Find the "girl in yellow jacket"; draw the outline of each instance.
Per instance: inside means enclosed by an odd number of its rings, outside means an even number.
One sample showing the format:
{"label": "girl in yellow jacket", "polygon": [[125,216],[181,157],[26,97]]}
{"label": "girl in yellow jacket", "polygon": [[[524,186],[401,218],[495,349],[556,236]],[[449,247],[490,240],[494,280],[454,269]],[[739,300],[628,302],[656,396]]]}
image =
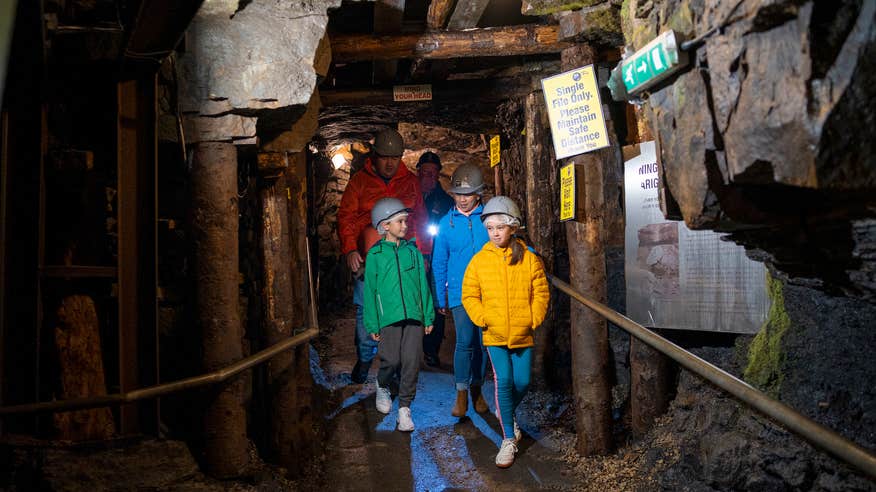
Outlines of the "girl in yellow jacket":
{"label": "girl in yellow jacket", "polygon": [[521,215],[513,201],[503,196],[495,196],[484,207],[481,218],[488,232],[489,241],[472,259],[465,272],[462,288],[462,304],[475,325],[483,327],[483,342],[487,349],[492,364],[495,379],[497,412],[503,432],[503,441],[496,459],[497,467],[507,468],[513,463],[521,433],[512,414],[526,393],[530,382],[533,332],[544,321],[549,301],[549,291],[542,262],[514,234],[520,225]]}

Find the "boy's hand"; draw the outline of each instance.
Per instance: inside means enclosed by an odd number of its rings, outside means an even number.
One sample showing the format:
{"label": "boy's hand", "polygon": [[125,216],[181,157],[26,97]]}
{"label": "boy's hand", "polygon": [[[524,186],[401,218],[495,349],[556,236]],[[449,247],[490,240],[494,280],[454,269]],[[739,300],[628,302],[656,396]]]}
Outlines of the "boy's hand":
{"label": "boy's hand", "polygon": [[445,308],[439,308],[438,307],[437,312],[445,316],[449,315],[450,313],[449,309]]}
{"label": "boy's hand", "polygon": [[427,335],[431,333],[433,329],[433,325],[430,325],[425,327],[425,334]]}
{"label": "boy's hand", "polygon": [[375,341],[380,341],[380,335],[375,333],[371,333],[373,334],[370,334],[371,338]]}

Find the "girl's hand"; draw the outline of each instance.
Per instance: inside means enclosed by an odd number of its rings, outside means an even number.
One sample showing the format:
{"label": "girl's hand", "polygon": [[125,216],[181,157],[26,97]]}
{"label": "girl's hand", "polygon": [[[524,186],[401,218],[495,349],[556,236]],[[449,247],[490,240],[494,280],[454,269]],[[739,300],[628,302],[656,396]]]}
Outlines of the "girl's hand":
{"label": "girl's hand", "polygon": [[438,307],[437,312],[445,316],[449,315],[450,313],[448,309],[446,308],[439,308]]}
{"label": "girl's hand", "polygon": [[371,333],[373,334],[370,334],[371,338],[375,341],[380,341],[380,335],[375,333]]}
{"label": "girl's hand", "polygon": [[427,335],[431,333],[433,329],[433,325],[430,325],[425,327],[425,334]]}

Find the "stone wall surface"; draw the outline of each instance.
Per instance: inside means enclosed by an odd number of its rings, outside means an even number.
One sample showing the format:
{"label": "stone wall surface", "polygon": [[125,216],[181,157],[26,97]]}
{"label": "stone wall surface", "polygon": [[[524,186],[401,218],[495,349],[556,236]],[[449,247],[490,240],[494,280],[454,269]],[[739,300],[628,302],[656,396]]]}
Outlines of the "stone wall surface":
{"label": "stone wall surface", "polygon": [[[774,303],[781,305],[781,313],[772,313],[771,317],[784,316],[787,327],[772,339],[768,351],[744,340],[735,348],[706,348],[693,350],[697,355],[738,377],[749,373],[753,361],[770,359],[772,388],[779,399],[807,416],[867,449],[876,448],[876,393],[872,389],[871,347],[876,343],[876,334],[869,325],[876,313],[876,307],[867,301],[831,296],[810,288],[778,283],[772,291]],[[656,439],[653,461],[675,455],[672,466],[658,479],[666,490],[876,490],[876,483],[793,434],[686,370],[680,373],[677,396],[666,416],[648,438]],[[658,443],[674,442],[676,446],[666,447]]]}
{"label": "stone wall surface", "polygon": [[852,223],[873,217],[876,180],[874,125],[876,114],[876,2],[856,0],[829,2],[778,0],[740,0],[732,3],[713,0],[626,0],[620,13],[628,48],[637,50],[658,34],[672,28],[687,40],[701,40],[691,52],[692,67],[646,94],[645,112],[661,151],[661,170],[667,197],[664,204],[669,214],[683,218],[689,227],[735,232],[733,239],[751,248],[761,248],[757,254],[791,278],[847,295],[876,299],[873,281],[873,258],[859,253],[873,247]]}
{"label": "stone wall surface", "polygon": [[[179,89],[180,109],[190,119],[199,120],[219,118],[231,114],[241,117],[259,118],[259,130],[286,130],[304,113],[314,91],[319,75],[315,66],[321,65],[318,55],[328,21],[327,9],[339,7],[341,0],[313,0],[290,2],[259,0],[240,2],[236,0],[206,0],[187,31],[185,53],[178,58],[181,82]],[[255,136],[256,124],[245,128],[247,135],[226,135],[236,140]],[[210,134],[208,139],[214,140],[222,137]]]}

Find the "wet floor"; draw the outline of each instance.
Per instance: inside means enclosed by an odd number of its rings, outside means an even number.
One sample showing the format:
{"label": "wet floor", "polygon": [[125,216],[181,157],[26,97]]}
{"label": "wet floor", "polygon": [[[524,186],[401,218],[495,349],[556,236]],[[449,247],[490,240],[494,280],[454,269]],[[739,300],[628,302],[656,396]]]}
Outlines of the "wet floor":
{"label": "wet floor", "polygon": [[326,381],[334,388],[338,403],[328,414],[329,425],[324,474],[326,482],[334,490],[404,490],[427,491],[462,490],[530,490],[543,488],[558,489],[569,488],[566,466],[557,450],[538,440],[539,432],[527,424],[525,416],[517,416],[524,434],[515,463],[511,468],[502,470],[495,466],[495,457],[502,439],[493,401],[494,389],[492,383],[485,384],[484,393],[490,407],[490,413],[477,414],[471,406],[466,417],[457,419],[450,414],[455,398],[453,376],[448,363],[451,359],[454,339],[452,325],[448,324],[448,332],[441,351],[442,369],[422,367],[415,399],[411,408],[416,429],[410,433],[396,431],[398,401],[394,400],[391,412],[386,416],[375,409],[376,361],[366,384],[349,384],[349,371],[355,359],[352,343],[354,326],[352,318],[336,320],[322,363]]}

